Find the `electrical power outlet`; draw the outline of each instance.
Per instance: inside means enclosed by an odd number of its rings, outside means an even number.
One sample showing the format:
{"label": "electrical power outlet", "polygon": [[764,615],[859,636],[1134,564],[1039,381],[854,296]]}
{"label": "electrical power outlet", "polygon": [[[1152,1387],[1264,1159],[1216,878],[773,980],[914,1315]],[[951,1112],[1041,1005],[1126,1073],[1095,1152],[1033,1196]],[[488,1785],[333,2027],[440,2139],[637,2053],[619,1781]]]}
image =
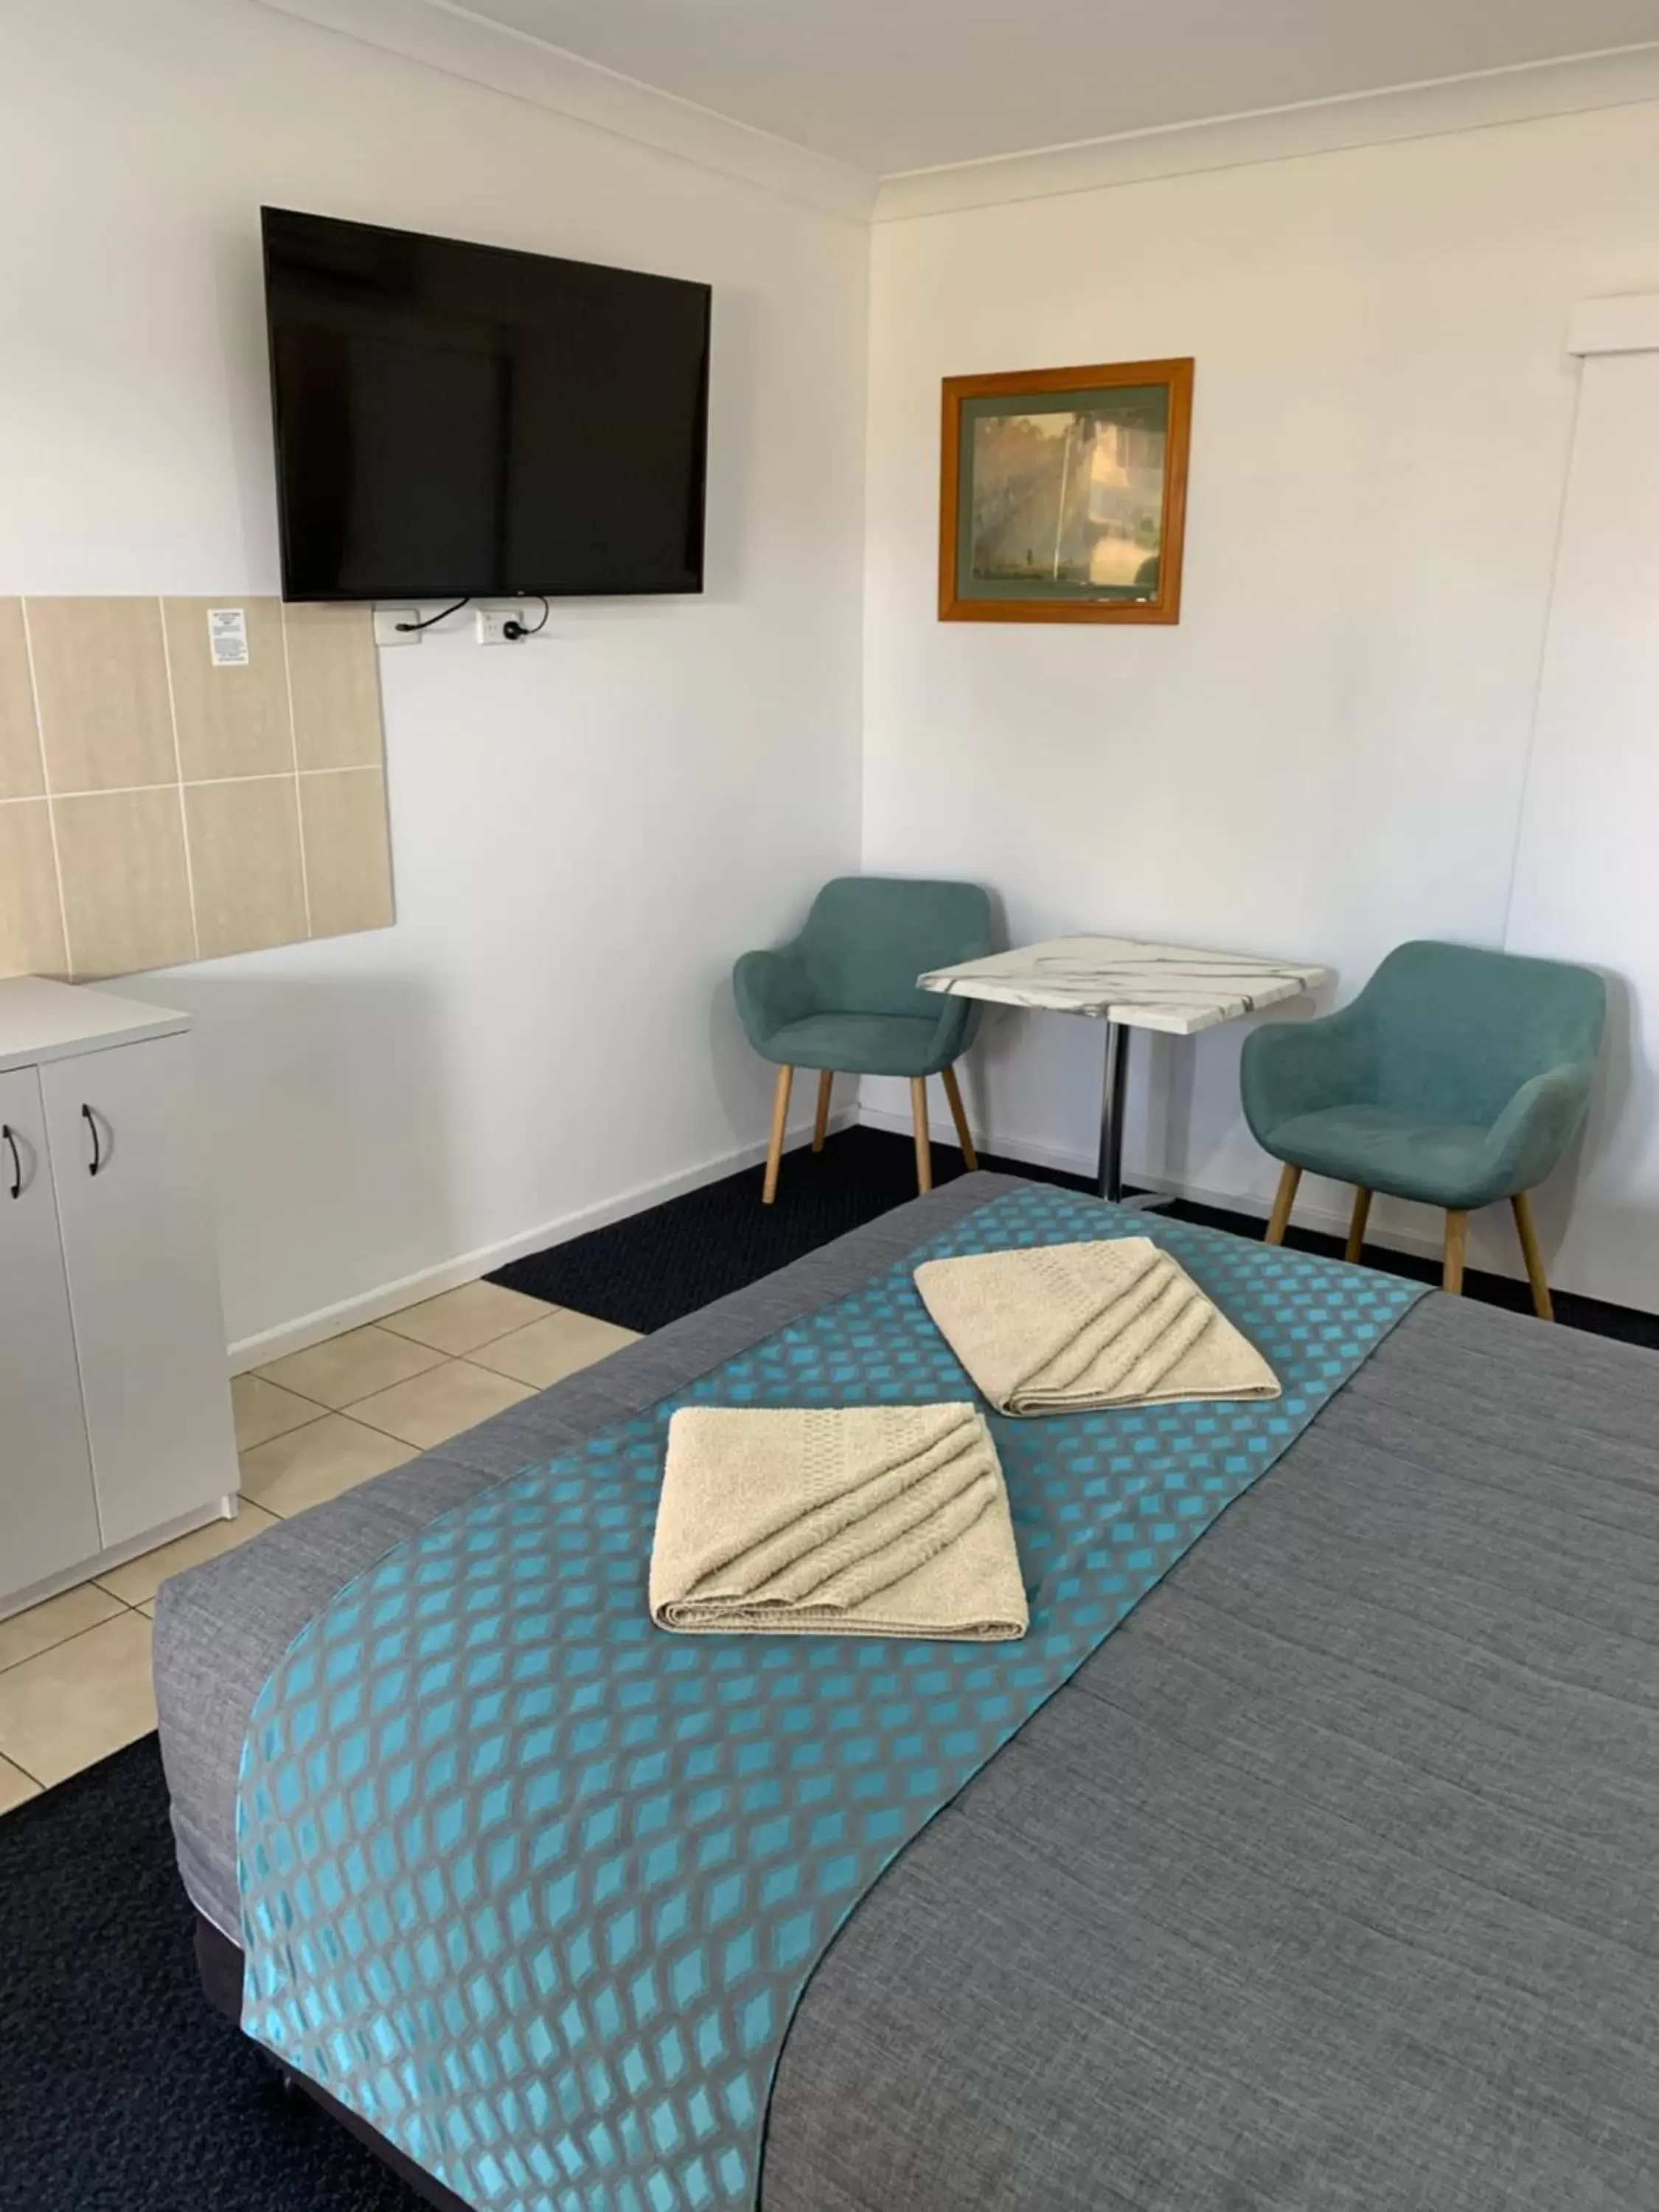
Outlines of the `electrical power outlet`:
{"label": "electrical power outlet", "polygon": [[398,625],[416,623],[421,617],[415,607],[377,607],[373,615],[374,640],[377,646],[385,647],[420,644],[422,634],[416,629],[403,630]]}
{"label": "electrical power outlet", "polygon": [[524,608],[520,605],[477,607],[476,613],[477,641],[482,645],[499,645],[515,641],[507,635],[507,625],[512,623],[521,626],[524,622]]}

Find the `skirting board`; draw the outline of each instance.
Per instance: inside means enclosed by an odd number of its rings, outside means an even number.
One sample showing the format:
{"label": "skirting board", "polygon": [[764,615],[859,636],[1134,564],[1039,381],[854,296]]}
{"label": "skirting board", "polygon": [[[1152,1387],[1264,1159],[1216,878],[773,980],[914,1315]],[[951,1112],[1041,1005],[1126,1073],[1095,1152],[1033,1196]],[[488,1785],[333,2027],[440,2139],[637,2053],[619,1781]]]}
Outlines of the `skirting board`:
{"label": "skirting board", "polygon": [[240,1492],[222,1495],[41,1581],[0,1597],[0,1620],[29,1609],[64,1591],[89,1582],[160,1547],[221,1519],[234,1519],[241,1504]]}
{"label": "skirting board", "polygon": [[[761,1163],[768,1146],[763,1139],[573,1213],[365,1292],[229,1345],[227,1355],[231,1374],[240,1374],[399,1311],[414,1304],[476,1279],[505,1264],[602,1227]],[[836,1132],[854,1125],[860,1115],[851,1103],[833,1111],[829,1127]],[[787,1148],[792,1151],[810,1143],[812,1126],[810,1118],[788,1131]]]}

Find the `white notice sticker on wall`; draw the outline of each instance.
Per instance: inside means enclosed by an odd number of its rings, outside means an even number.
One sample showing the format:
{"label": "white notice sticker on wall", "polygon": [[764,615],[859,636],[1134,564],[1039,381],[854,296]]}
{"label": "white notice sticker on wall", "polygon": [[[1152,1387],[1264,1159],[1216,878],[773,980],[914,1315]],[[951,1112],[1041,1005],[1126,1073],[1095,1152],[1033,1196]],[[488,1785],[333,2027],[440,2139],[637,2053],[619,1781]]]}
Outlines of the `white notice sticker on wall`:
{"label": "white notice sticker on wall", "polygon": [[207,614],[211,663],[215,667],[240,667],[249,664],[250,655],[246,611],[240,607],[210,608]]}

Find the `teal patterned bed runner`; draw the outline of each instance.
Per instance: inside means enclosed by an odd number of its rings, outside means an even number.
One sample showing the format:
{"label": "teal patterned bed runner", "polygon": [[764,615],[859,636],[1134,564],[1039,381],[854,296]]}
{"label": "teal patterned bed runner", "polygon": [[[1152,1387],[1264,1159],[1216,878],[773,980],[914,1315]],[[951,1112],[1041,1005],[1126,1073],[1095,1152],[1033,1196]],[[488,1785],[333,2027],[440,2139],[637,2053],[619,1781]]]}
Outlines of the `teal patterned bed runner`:
{"label": "teal patterned bed runner", "polygon": [[[882,1870],[1097,1647],[1235,1498],[1260,1479],[1423,1292],[1400,1279],[1028,1185],[964,1217],[912,1255],[664,1401],[443,1515],[346,1587],[295,1641],[252,1710],[237,1803],[246,2031],[362,2118],[461,2198],[487,2212],[743,2212],[757,2200],[766,2105],[786,2032],[816,1962]],[[1198,1403],[994,1424],[1031,1604],[1029,1637],[1002,1646],[821,1638],[672,1638],[651,1626],[644,1588],[668,1419],[677,1406],[913,1402],[973,1395],[910,1282],[921,1258],[1121,1235],[1152,1235],[1264,1352],[1285,1386],[1278,1401]]]}

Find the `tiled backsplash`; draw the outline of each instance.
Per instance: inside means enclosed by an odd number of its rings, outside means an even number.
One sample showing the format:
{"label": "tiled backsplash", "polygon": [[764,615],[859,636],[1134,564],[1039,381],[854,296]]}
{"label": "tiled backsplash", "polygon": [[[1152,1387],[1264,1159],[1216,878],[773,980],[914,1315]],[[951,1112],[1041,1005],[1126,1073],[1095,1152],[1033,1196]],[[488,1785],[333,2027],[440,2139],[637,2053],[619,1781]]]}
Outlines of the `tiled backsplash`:
{"label": "tiled backsplash", "polygon": [[[368,608],[294,605],[228,595],[223,599],[0,599],[0,975],[31,972],[81,981],[386,926],[393,920],[378,668]],[[241,665],[215,665],[210,647],[209,610],[235,606],[246,617],[246,659]]]}

